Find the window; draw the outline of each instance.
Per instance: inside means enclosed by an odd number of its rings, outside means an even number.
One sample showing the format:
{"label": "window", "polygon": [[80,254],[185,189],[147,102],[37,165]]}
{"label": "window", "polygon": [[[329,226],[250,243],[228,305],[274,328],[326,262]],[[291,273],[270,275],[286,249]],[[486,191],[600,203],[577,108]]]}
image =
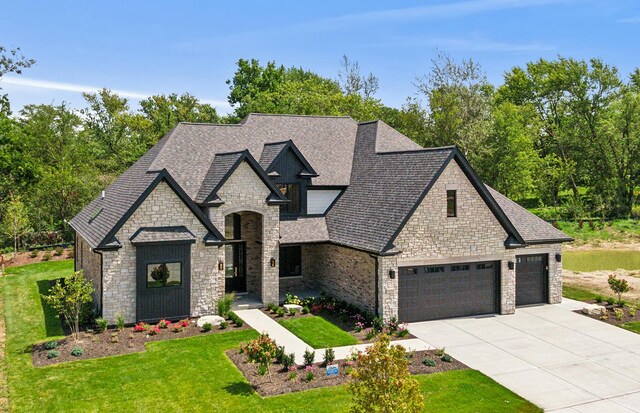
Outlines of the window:
{"label": "window", "polygon": [[180,262],[171,262],[167,263],[147,264],[147,288],[155,288],[179,286],[182,285],[182,270]]}
{"label": "window", "polygon": [[468,266],[470,265],[454,265],[452,266],[451,267],[451,271],[468,271],[470,267]]}
{"label": "window", "polygon": [[291,201],[281,206],[281,211],[285,213],[301,213],[301,197],[300,184],[294,183],[292,184],[276,184],[281,192],[287,199]]}
{"label": "window", "polygon": [[485,269],[492,269],[494,268],[494,264],[492,263],[482,263],[476,265],[476,269],[480,270]]}
{"label": "window", "polygon": [[457,215],[457,201],[456,190],[447,190],[447,217],[456,217]]}
{"label": "window", "polygon": [[287,247],[280,247],[280,251],[279,272],[280,277],[284,277],[301,276],[301,246],[289,246]]}
{"label": "window", "polygon": [[427,273],[437,273],[444,272],[444,267],[440,266],[436,267],[425,267],[426,274]]}

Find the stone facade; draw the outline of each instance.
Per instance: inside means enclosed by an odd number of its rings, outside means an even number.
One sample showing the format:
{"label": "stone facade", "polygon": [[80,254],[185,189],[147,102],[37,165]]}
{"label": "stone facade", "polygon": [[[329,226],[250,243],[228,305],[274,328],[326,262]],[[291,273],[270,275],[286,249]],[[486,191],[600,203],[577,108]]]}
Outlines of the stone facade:
{"label": "stone facade", "polygon": [[91,282],[94,289],[93,296],[94,304],[98,310],[102,307],[101,280],[101,258],[100,254],[92,250],[86,240],[78,234],[76,239],[75,252],[75,264],[74,266],[77,271],[83,270],[85,278]]}
{"label": "stone facade", "polygon": [[239,212],[241,225],[241,237],[246,246],[246,268],[247,292],[254,296],[260,296],[262,291],[262,262],[262,248],[263,244],[262,239],[263,235],[262,226],[262,215],[254,212],[245,212]]}
{"label": "stone facade", "polygon": [[216,281],[216,246],[205,246],[203,240],[208,231],[191,211],[165,182],[161,182],[149,195],[116,234],[116,238],[121,242],[122,248],[112,251],[103,251],[103,317],[113,324],[116,314],[121,313],[127,323],[136,322],[136,248],[128,239],[141,227],[185,226],[196,236],[196,242],[191,245],[191,314],[194,316],[213,313],[215,301],[219,294],[219,287]]}
{"label": "stone facade", "polygon": [[[261,284],[252,283],[247,286],[251,288],[260,288],[259,294],[263,303],[277,302],[279,294],[279,266],[271,267],[270,261],[273,257],[278,263],[279,253],[279,206],[266,204],[266,199],[270,194],[270,190],[246,162],[242,162],[218,191],[218,195],[225,203],[218,207],[212,207],[208,209],[208,215],[214,226],[224,233],[226,216],[232,213],[238,213],[249,211],[259,214],[262,222],[261,239],[262,244],[261,267]],[[220,295],[224,292],[224,271],[216,271],[216,277],[220,285],[218,289]],[[218,260],[225,262],[224,248],[220,248]],[[253,258],[247,256],[248,265]],[[247,232],[247,228],[242,228]],[[257,225],[257,221],[253,222]]]}

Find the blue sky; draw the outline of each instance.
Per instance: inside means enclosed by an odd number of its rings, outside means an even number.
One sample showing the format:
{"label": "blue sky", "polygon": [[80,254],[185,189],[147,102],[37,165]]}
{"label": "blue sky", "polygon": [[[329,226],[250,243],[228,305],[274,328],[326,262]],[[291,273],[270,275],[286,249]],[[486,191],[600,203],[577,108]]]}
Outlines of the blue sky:
{"label": "blue sky", "polygon": [[256,58],[263,62],[274,60],[286,66],[299,66],[329,77],[337,77],[340,57],[344,54],[359,62],[363,71],[372,72],[381,79],[378,95],[389,106],[400,106],[407,97],[415,94],[414,78],[428,72],[431,59],[439,48],[457,58],[472,58],[481,64],[492,82],[500,85],[503,73],[513,67],[541,57],[550,58],[560,55],[578,58],[599,57],[619,68],[624,77],[640,63],[640,2],[633,0],[499,0],[378,2],[374,1],[264,1],[218,2],[156,1],[10,1],[3,3],[0,20],[0,43],[6,47],[21,47],[24,54],[37,60],[37,64],[19,76],[5,75],[0,85],[9,95],[14,111],[29,103],[58,103],[65,101],[76,107],[84,106],[80,91],[105,86],[131,98],[134,108],[138,99],[152,94],[189,92],[202,100],[213,103],[224,113],[229,110],[225,100],[229,90],[224,81],[232,76],[238,58]]}

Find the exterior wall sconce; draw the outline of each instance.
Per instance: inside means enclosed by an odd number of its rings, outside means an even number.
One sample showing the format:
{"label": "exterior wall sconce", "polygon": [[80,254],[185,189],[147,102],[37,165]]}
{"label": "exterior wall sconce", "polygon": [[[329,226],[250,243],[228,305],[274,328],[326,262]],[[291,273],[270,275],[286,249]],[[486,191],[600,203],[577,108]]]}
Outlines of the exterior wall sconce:
{"label": "exterior wall sconce", "polygon": [[223,271],[224,269],[224,262],[220,260],[218,263],[218,269],[219,271]]}
{"label": "exterior wall sconce", "polygon": [[270,265],[271,267],[275,267],[276,265],[276,259],[272,257],[270,260]]}
{"label": "exterior wall sconce", "polygon": [[392,269],[390,269],[389,272],[389,278],[391,279],[395,279],[396,277],[396,271]]}
{"label": "exterior wall sconce", "polygon": [[508,268],[509,270],[513,270],[515,267],[515,263],[512,261],[508,261]]}
{"label": "exterior wall sconce", "polygon": [[562,261],[562,257],[561,254],[556,254],[555,257],[556,262],[560,262]]}

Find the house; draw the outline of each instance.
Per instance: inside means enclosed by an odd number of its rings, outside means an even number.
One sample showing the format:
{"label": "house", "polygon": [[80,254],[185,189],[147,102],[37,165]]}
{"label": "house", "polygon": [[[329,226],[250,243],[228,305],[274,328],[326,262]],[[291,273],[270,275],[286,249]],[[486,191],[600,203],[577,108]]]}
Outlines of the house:
{"label": "house", "polygon": [[210,314],[215,311],[215,302],[226,290],[249,295],[263,304],[279,301],[284,292],[323,291],[385,317],[413,321],[492,313],[512,314],[518,305],[560,302],[562,289],[561,245],[571,238],[482,183],[457,147],[423,148],[381,121],[358,123],[348,117],[328,117],[252,114],[236,125],[181,123],[69,222],[76,232],[76,265],[94,285],[97,310],[111,322],[119,312],[128,322]]}

